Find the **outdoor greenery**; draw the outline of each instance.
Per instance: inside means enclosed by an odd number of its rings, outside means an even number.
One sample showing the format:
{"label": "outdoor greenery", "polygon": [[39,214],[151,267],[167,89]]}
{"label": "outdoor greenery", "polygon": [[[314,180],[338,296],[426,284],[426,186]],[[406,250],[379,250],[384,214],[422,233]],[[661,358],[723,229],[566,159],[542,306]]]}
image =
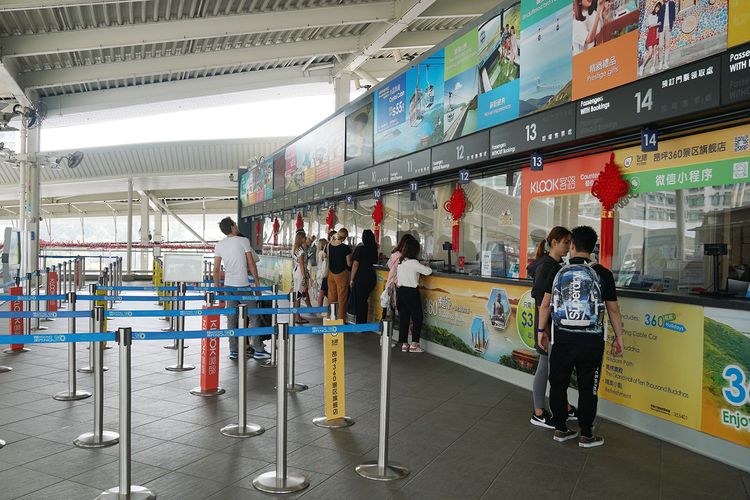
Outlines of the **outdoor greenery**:
{"label": "outdoor greenery", "polygon": [[468,354],[475,356],[479,356],[480,355],[461,339],[450,332],[446,329],[425,324],[423,327],[423,331],[424,337],[431,341],[449,348]]}
{"label": "outdoor greenery", "polygon": [[[730,326],[707,317],[704,318],[704,354],[703,385],[705,389],[718,399],[722,397],[721,390],[727,385],[722,375],[724,367],[731,364],[740,366],[746,373],[750,372],[750,338]],[[746,410],[750,410],[750,404],[745,404]]]}

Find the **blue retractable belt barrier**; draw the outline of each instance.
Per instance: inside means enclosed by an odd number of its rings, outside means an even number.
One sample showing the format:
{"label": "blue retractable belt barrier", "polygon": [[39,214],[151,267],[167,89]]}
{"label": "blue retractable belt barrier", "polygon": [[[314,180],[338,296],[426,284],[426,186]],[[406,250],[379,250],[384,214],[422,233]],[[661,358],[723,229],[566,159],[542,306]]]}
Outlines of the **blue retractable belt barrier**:
{"label": "blue retractable belt barrier", "polygon": [[352,333],[377,332],[380,330],[380,325],[376,323],[370,324],[339,325],[319,326],[321,325],[308,326],[295,326],[289,327],[289,335],[312,334]]}
{"label": "blue retractable belt barrier", "polygon": [[180,287],[174,286],[97,286],[97,290],[110,291],[178,291]]}
{"label": "blue retractable belt barrier", "polygon": [[185,288],[189,291],[200,291],[223,292],[244,292],[267,291],[271,291],[272,287],[268,286],[250,287],[225,287],[203,286],[188,286]]}
{"label": "blue retractable belt barrier", "polygon": [[292,308],[247,308],[247,314],[255,314],[259,315],[272,314],[281,314],[324,313],[330,310],[326,307]]}
{"label": "blue retractable belt barrier", "polygon": [[218,300],[250,301],[278,300],[286,300],[290,297],[287,295],[250,295],[246,296],[228,295],[219,295],[214,298]]}
{"label": "blue retractable belt barrier", "polygon": [[158,340],[191,339],[215,338],[226,337],[253,336],[269,335],[274,333],[274,327],[260,327],[256,328],[242,328],[227,330],[206,330],[167,332],[132,332],[132,338],[135,340]]}
{"label": "blue retractable belt barrier", "polygon": [[0,319],[9,318],[87,318],[91,317],[91,311],[87,310],[82,311],[59,311],[55,312],[49,311],[4,311],[0,312]]}
{"label": "blue retractable belt barrier", "polygon": [[38,295],[40,296],[32,295],[0,295],[0,300],[19,301],[33,301],[60,300],[64,300],[68,297],[63,294],[59,294],[55,295]]}
{"label": "blue retractable belt barrier", "polygon": [[121,296],[105,295],[79,295],[76,297],[78,301],[116,301],[130,302],[156,301],[154,300],[175,302],[182,301],[201,301],[206,300],[204,296],[193,295],[189,296],[175,296],[171,297],[157,296],[131,296],[125,295]]}
{"label": "blue retractable belt barrier", "polygon": [[128,317],[175,317],[198,316],[223,315],[228,315],[237,314],[237,308],[223,308],[221,309],[189,310],[135,310],[131,311],[109,310],[105,311],[105,317],[111,318]]}
{"label": "blue retractable belt barrier", "polygon": [[[203,282],[204,283],[210,284],[213,283],[213,279],[204,279]],[[254,282],[250,276],[248,276],[250,283],[254,283]]]}
{"label": "blue retractable belt barrier", "polygon": [[72,334],[68,333],[66,334],[45,334],[23,335],[0,335],[0,344],[36,344],[57,343],[90,342],[115,341],[115,333],[94,333]]}

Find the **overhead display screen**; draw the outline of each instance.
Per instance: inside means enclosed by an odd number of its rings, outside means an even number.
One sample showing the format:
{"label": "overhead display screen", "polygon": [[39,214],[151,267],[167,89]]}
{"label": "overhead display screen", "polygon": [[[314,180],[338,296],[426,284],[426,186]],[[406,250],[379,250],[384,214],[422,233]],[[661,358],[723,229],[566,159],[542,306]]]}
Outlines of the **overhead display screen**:
{"label": "overhead display screen", "polygon": [[750,100],[750,43],[729,50],[722,57],[722,81],[721,98],[722,104],[730,104],[743,101]]}
{"label": "overhead display screen", "polygon": [[426,150],[394,160],[390,162],[389,174],[391,183],[410,179],[424,175],[429,174],[431,170],[431,154],[430,150]]}
{"label": "overhead display screen", "polygon": [[346,146],[345,173],[350,173],[373,165],[373,144],[374,106],[372,102],[370,102],[346,116]]}
{"label": "overhead display screen", "polygon": [[286,148],[285,153],[286,170],[285,175],[285,188],[287,192],[292,192],[344,174],[344,158],[345,118],[342,112],[301,138]]}
{"label": "overhead display screen", "polygon": [[493,159],[542,148],[546,146],[572,141],[574,136],[576,107],[572,103],[540,113],[533,114],[527,117],[490,129],[490,155]]}
{"label": "overhead display screen", "polygon": [[432,173],[436,173],[467,166],[483,162],[489,159],[489,131],[483,131],[433,148],[432,153]]}
{"label": "overhead display screen", "polygon": [[285,159],[283,154],[277,154],[273,160],[273,190],[275,195],[279,195],[284,193],[285,173]]}
{"label": "overhead display screen", "polygon": [[706,60],[663,73],[650,79],[637,82],[586,98],[578,102],[576,122],[576,131],[577,139],[613,131],[630,128],[714,108],[719,105],[720,91],[720,77],[721,57],[713,57]]}
{"label": "overhead display screen", "polygon": [[240,174],[239,179],[239,197],[241,205],[245,207],[273,198],[273,163],[271,159],[265,159],[258,164],[248,168],[245,172]]}

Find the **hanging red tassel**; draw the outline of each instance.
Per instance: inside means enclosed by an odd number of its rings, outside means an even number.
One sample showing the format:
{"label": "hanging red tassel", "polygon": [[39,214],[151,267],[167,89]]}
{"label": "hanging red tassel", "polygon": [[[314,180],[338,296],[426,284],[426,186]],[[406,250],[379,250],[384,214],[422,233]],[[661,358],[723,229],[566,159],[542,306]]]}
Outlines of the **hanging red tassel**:
{"label": "hanging red tassel", "polygon": [[591,193],[599,200],[602,206],[600,222],[601,226],[599,261],[605,266],[610,267],[614,249],[614,206],[629,193],[630,186],[623,177],[612,153],[609,161],[605,165],[604,170],[600,172],[591,189]]}
{"label": "hanging red tassel", "polygon": [[379,197],[376,201],[374,209],[373,208],[372,218],[374,222],[374,234],[376,242],[379,246],[380,236],[380,223],[382,222],[384,215],[382,201]]}
{"label": "hanging red tassel", "polygon": [[304,223],[301,210],[300,212],[299,210],[297,213],[296,227],[298,231],[299,230],[303,229]]}
{"label": "hanging red tassel", "polygon": [[328,211],[327,218],[326,216],[326,221],[328,229],[328,233],[330,233],[333,229],[335,225],[335,213],[333,207],[331,206]]}
{"label": "hanging red tassel", "polygon": [[273,227],[273,244],[274,246],[278,245],[278,236],[280,229],[280,224],[277,217],[274,218]]}
{"label": "hanging red tassel", "polygon": [[260,221],[260,219],[256,219],[256,246],[260,246],[261,245],[262,237],[262,227]]}
{"label": "hanging red tassel", "polygon": [[464,193],[460,183],[459,183],[448,201],[444,205],[445,210],[451,214],[453,220],[452,225],[452,250],[457,253],[459,252],[460,240],[460,220],[463,215],[467,205]]}

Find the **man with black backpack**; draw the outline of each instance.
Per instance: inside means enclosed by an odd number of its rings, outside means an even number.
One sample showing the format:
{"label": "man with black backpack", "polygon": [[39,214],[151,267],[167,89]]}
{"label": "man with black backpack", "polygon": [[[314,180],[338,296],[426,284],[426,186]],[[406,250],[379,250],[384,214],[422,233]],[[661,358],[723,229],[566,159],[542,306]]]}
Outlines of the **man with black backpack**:
{"label": "man with black backpack", "polygon": [[[591,256],[597,241],[597,232],[589,226],[580,226],[573,229],[569,263],[548,281],[541,306],[538,326],[540,342],[543,348],[552,347],[550,355],[550,406],[555,427],[554,441],[562,442],[579,437],[579,447],[588,448],[603,445],[604,439],[593,434],[593,423],[596,415],[598,386],[606,339],[606,327],[604,321],[605,308],[615,334],[611,352],[613,356],[622,356],[624,349],[622,320],[617,299],[615,281],[610,270],[599,264],[592,264]],[[567,429],[567,390],[574,367],[576,370],[579,396],[578,415],[580,433]],[[545,328],[551,316],[552,323],[552,341],[546,338]]]}

